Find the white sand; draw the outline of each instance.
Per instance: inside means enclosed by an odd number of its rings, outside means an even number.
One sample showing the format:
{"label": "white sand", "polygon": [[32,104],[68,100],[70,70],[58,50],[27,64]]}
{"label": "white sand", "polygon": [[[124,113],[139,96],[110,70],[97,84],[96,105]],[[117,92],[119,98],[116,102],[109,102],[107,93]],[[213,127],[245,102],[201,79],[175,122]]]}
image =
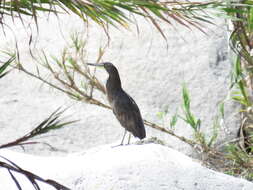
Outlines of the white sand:
{"label": "white sand", "polygon": [[[210,170],[205,168],[190,158],[172,149],[156,144],[146,144],[144,145],[133,145],[117,147],[113,148],[109,145],[99,147],[88,150],[78,154],[74,154],[64,157],[41,157],[28,155],[7,151],[1,151],[1,155],[12,158],[15,163],[45,178],[51,178],[74,190],[96,190],[100,189],[125,190],[184,190],[251,190],[253,187],[252,183]],[[0,189],[16,190],[16,188],[8,175],[1,168],[0,173],[1,184]],[[25,178],[15,175],[19,180],[22,187],[26,190],[32,189],[31,185]],[[41,183],[41,189],[51,190],[53,188]]]}

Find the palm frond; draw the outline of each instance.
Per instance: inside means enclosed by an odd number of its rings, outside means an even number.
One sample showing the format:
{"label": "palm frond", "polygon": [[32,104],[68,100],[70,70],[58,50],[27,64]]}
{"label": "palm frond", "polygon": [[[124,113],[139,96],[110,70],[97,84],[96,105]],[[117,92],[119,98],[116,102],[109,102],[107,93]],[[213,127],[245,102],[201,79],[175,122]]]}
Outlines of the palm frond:
{"label": "palm frond", "polygon": [[62,111],[58,108],[57,110],[53,112],[50,116],[43,121],[35,128],[31,131],[25,135],[11,142],[1,145],[0,144],[0,149],[5,148],[16,146],[20,146],[30,144],[35,144],[38,142],[26,142],[36,136],[38,136],[46,133],[53,130],[59,129],[65,126],[73,123],[77,121],[69,121],[63,122],[60,118],[60,117],[64,111],[64,110]]}
{"label": "palm frond", "polygon": [[0,67],[0,78],[4,77],[9,71],[4,72],[10,64],[15,58],[15,56],[11,56],[13,57],[9,58],[9,60],[8,60],[1,66]]}
{"label": "palm frond", "polygon": [[22,19],[22,15],[32,16],[37,24],[38,12],[44,12],[58,14],[71,12],[79,16],[86,22],[90,19],[102,26],[106,26],[108,23],[116,27],[120,26],[127,27],[129,23],[135,22],[129,18],[129,14],[139,15],[149,19],[160,32],[160,29],[158,23],[159,20],[164,21],[167,23],[171,24],[171,20],[173,20],[188,27],[189,26],[199,28],[199,22],[211,22],[211,20],[204,10],[215,7],[225,7],[224,3],[218,1],[202,2],[176,1],[142,0],[121,0],[117,1],[113,0],[24,0],[20,1],[14,0],[0,0],[0,19],[2,20],[6,16],[16,17]]}

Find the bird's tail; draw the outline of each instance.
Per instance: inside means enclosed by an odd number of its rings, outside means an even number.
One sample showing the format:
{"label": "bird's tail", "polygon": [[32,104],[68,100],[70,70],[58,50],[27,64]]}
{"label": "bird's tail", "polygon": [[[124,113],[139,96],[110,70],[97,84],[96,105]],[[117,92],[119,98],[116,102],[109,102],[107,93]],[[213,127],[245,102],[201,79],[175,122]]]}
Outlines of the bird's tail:
{"label": "bird's tail", "polygon": [[138,139],[143,139],[146,137],[146,133],[143,122],[142,125],[139,125],[139,130],[136,130],[134,134],[133,133],[134,136],[140,138]]}

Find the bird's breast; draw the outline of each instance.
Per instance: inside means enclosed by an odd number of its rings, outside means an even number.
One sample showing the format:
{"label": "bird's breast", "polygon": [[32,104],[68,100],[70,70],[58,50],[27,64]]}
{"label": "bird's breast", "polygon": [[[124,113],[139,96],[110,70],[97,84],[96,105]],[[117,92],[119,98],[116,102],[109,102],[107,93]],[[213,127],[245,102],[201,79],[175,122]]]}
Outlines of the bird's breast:
{"label": "bird's breast", "polygon": [[113,106],[113,94],[111,94],[111,93],[107,91],[107,98],[109,103],[112,108]]}

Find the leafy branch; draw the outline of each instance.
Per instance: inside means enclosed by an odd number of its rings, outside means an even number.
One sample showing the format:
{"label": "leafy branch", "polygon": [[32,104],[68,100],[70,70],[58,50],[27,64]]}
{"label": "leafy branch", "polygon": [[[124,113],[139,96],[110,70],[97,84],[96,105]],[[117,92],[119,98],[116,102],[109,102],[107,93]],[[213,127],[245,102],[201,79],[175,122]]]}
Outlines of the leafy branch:
{"label": "leafy branch", "polygon": [[26,142],[29,140],[37,136],[50,132],[50,131],[59,129],[67,125],[74,123],[75,121],[62,122],[59,118],[64,111],[60,111],[60,109],[58,109],[52,113],[48,118],[41,122],[38,126],[28,133],[20,138],[8,143],[0,145],[0,149],[7,148],[15,146],[20,146],[32,144],[37,144],[37,142]]}

